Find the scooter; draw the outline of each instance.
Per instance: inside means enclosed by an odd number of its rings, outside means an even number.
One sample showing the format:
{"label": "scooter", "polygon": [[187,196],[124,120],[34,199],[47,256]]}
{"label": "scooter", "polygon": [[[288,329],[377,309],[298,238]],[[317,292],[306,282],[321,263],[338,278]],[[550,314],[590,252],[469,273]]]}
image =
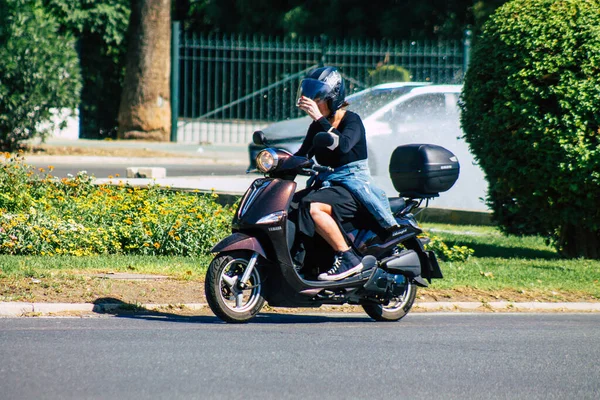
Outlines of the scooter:
{"label": "scooter", "polygon": [[[318,165],[311,159],[295,156],[285,150],[266,148],[257,154],[256,163],[258,170],[266,176],[255,180],[243,196],[232,221],[232,234],[216,244],[212,250],[216,255],[210,264],[205,281],[205,291],[208,304],[217,317],[229,323],[245,323],[252,319],[262,308],[266,301],[271,307],[315,307],[348,304],[360,305],[371,318],[378,321],[398,321],[408,313],[413,305],[418,287],[427,287],[431,280],[444,278],[434,252],[425,249],[426,239],[418,237],[422,232],[413,213],[420,205],[452,187],[458,178],[460,166],[455,156],[449,151],[439,146],[423,144],[398,146],[392,155],[390,163],[390,176],[401,197],[390,198],[390,206],[399,227],[390,234],[383,234],[364,228],[347,233],[355,250],[362,256],[363,271],[339,281],[322,281],[309,279],[301,273],[303,266],[296,265],[291,253],[297,229],[289,217],[292,201],[297,185],[295,180],[298,175],[311,176],[330,169]],[[258,131],[253,134],[253,143],[268,145],[264,133]],[[316,136],[329,135],[324,132]]]}

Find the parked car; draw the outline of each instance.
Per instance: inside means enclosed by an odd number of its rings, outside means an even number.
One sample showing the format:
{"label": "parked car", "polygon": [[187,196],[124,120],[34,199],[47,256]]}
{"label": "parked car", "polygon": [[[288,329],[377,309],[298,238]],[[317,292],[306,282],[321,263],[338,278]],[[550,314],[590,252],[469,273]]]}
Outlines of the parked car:
{"label": "parked car", "polygon": [[[462,89],[462,85],[429,85],[422,83],[396,83],[376,86],[348,97],[350,109],[361,116],[366,129],[371,174],[377,178],[389,195],[393,195],[392,190],[387,184],[389,163],[392,151],[400,144],[421,143],[435,144],[446,148],[454,153],[460,161],[461,169],[459,180],[440,205],[446,208],[480,210],[488,210],[483,201],[487,188],[487,182],[481,169],[474,161],[460,127],[458,100]],[[266,127],[263,131],[272,146],[285,148],[293,153],[299,149],[311,120],[305,117],[276,123]],[[252,168],[256,154],[262,147],[250,143],[249,152]]]}
{"label": "parked car", "polygon": [[[418,87],[429,85],[429,83],[423,82],[399,82],[397,83],[388,83],[375,86],[347,96],[346,100],[350,103],[349,109],[355,112],[363,118],[373,113],[390,102]],[[285,149],[293,153],[299,149],[309,126],[312,121],[310,117],[306,116],[304,117],[281,121],[270,125],[262,130],[263,131],[271,146]],[[250,142],[249,147],[250,170],[255,168],[255,160],[257,153],[265,147]]]}

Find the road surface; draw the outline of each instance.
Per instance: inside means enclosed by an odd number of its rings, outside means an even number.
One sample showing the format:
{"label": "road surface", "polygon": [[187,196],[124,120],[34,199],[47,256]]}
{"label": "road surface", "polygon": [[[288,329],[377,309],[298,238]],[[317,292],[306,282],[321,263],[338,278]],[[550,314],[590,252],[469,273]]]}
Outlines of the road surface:
{"label": "road surface", "polygon": [[211,316],[185,318],[167,314],[90,318],[38,318],[0,319],[0,397],[7,399],[262,399],[500,399],[598,399],[600,393],[600,314],[425,314],[410,314],[399,323],[376,323],[362,315],[344,314],[315,316],[263,314],[247,325],[226,325]]}

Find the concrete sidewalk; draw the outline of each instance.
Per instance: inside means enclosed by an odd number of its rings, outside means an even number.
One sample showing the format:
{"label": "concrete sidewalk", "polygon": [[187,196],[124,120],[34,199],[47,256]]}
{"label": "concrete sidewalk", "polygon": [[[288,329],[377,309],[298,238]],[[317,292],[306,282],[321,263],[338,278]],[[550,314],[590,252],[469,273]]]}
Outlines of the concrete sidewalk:
{"label": "concrete sidewalk", "polygon": [[[207,304],[202,303],[180,304],[146,304],[136,305],[139,311],[131,310],[130,305],[114,304],[68,303],[38,303],[16,302],[0,302],[0,317],[50,316],[64,314],[82,314],[99,313],[97,314],[125,311],[135,313],[141,313],[151,311],[169,311],[176,314],[178,309],[193,312],[211,312]],[[600,312],[600,303],[568,303],[514,302],[499,301],[486,303],[480,302],[415,302],[412,312],[566,312],[570,313],[577,312]],[[323,306],[317,309],[309,309],[313,312],[337,312],[340,306]],[[307,309],[298,309],[282,308],[280,311],[305,313]],[[355,306],[356,312],[360,312],[360,306]],[[273,312],[277,312],[278,308],[273,308]],[[347,308],[343,312],[348,313]]]}
{"label": "concrete sidewalk", "polygon": [[82,155],[28,155],[24,158],[29,162],[53,164],[113,164],[122,165],[127,164],[131,166],[149,164],[211,165],[237,165],[246,167],[249,165],[248,144],[242,144],[213,145],[207,144],[182,144],[167,142],[117,141],[88,140],[84,139],[75,140],[50,139],[44,144],[47,146],[61,148],[92,149],[100,150],[104,149],[108,151],[118,149],[122,153],[131,150],[133,154],[139,154],[140,150],[147,150],[151,152],[158,152],[165,154],[158,157],[142,157]]}
{"label": "concrete sidewalk", "polygon": [[[135,140],[106,140],[78,139],[74,140],[49,137],[43,144],[52,147],[94,148],[145,149],[157,151],[171,152],[175,154],[181,154],[201,156],[203,153],[228,152],[235,148],[241,151],[247,152],[248,143],[211,144],[207,143],[196,144],[188,143],[162,142]],[[38,145],[42,144],[38,138],[28,142],[33,145]]]}

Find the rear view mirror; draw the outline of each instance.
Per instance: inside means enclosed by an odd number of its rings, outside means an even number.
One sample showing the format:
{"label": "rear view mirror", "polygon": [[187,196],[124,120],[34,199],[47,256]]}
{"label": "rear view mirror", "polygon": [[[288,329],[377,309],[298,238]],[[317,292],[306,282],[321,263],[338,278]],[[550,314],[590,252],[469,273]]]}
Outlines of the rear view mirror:
{"label": "rear view mirror", "polygon": [[253,134],[253,143],[259,145],[265,145],[266,143],[266,139],[265,134],[261,131],[255,131]]}

